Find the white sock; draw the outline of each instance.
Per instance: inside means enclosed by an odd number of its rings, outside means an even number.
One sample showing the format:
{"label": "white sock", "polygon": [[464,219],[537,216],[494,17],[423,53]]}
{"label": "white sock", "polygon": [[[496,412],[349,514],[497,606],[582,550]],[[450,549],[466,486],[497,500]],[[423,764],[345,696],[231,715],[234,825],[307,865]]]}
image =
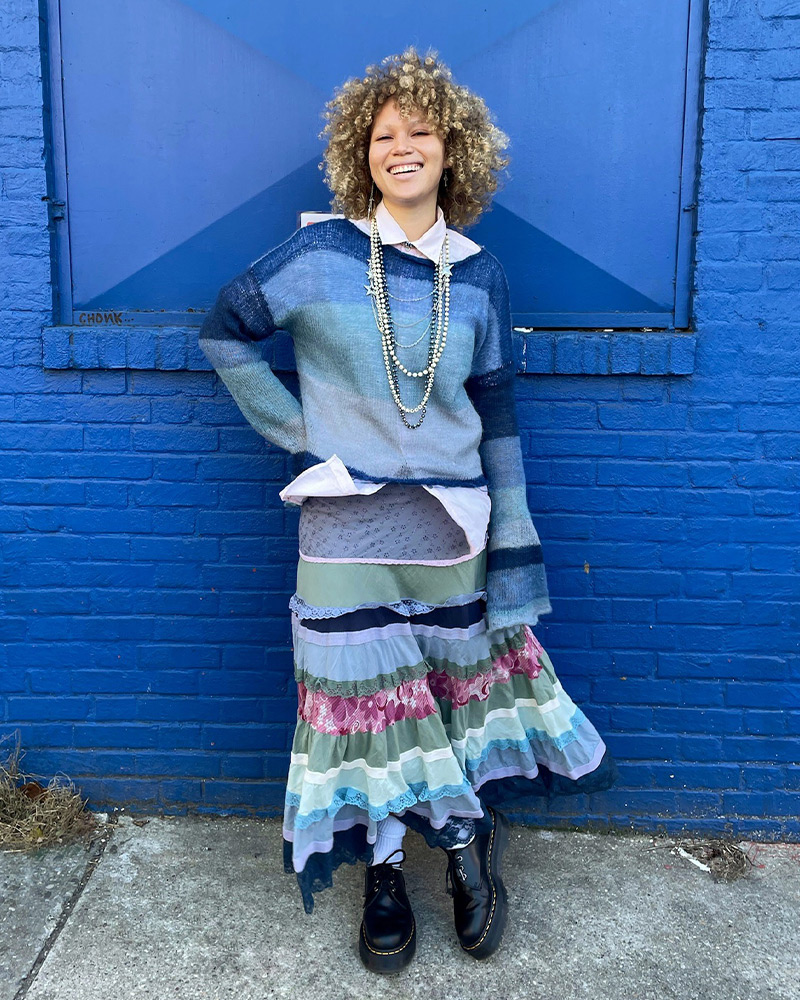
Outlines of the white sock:
{"label": "white sock", "polygon": [[[379,821],[377,825],[377,837],[374,847],[373,865],[384,863],[393,853],[401,848],[403,839],[407,828],[396,816],[391,814],[384,819]],[[392,863],[399,867],[401,863],[398,855]]]}

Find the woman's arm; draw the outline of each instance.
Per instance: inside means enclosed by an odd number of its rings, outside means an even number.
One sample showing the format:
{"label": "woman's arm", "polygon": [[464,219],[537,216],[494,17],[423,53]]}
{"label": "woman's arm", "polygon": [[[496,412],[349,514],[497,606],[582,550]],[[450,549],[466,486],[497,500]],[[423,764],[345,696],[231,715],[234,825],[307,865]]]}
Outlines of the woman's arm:
{"label": "woman's arm", "polygon": [[245,417],[258,433],[280,448],[295,455],[303,454],[306,447],[306,434],[301,404],[278,379],[261,355],[263,342],[275,333],[277,327],[254,270],[250,267],[223,287],[212,310],[207,315],[199,333],[199,346],[233,397]]}
{"label": "woman's arm", "polygon": [[541,546],[527,505],[526,484],[514,393],[515,365],[513,351],[508,284],[501,265],[495,258],[487,254],[493,266],[489,284],[488,318],[484,336],[476,345],[471,374],[464,386],[483,424],[479,452],[492,503],[487,554],[487,624],[490,629],[525,623],[535,626],[539,615],[551,612]]}

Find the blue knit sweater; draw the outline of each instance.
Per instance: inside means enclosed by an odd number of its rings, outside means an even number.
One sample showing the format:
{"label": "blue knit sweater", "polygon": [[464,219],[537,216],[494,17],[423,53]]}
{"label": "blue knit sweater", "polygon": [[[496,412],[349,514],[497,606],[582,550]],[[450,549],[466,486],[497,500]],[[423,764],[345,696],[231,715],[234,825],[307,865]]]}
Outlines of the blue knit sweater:
{"label": "blue knit sweater", "polygon": [[[255,430],[269,441],[295,456],[295,474],[337,454],[354,478],[375,482],[488,487],[492,505],[487,548],[487,624],[491,629],[536,621],[551,610],[539,539],[529,513],[514,394],[514,365],[507,280],[499,261],[485,249],[452,265],[448,334],[421,427],[406,429],[391,394],[367,285],[370,238],[348,219],[333,219],[302,228],[222,288],[201,329],[198,344]],[[384,245],[384,260],[397,339],[402,343],[415,341],[425,325],[405,327],[430,307],[434,262]],[[293,338],[301,403],[282,384],[262,356],[263,344],[279,329],[287,330]],[[399,373],[402,402],[414,406],[422,400],[425,378],[411,379]],[[407,369],[419,370],[427,366],[427,336],[415,348],[397,352]],[[415,423],[420,415],[411,413],[408,422]]]}

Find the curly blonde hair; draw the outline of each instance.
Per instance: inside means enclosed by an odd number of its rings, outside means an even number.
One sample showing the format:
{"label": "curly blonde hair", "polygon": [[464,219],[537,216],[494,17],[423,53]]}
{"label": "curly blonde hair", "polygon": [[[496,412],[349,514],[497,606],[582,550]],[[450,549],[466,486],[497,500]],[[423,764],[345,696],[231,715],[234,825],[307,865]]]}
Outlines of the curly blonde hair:
{"label": "curly blonde hair", "polygon": [[[429,49],[422,58],[411,45],[401,54],[386,56],[379,65],[368,65],[364,79],[351,78],[335,90],[323,113],[326,123],[318,138],[328,139],[320,169],[325,168],[325,182],[333,193],[331,209],[353,219],[367,217],[372,181],[368,160],[371,132],[375,117],[385,102],[396,100],[401,117],[408,119],[413,112],[421,113],[444,142],[444,158],[452,161],[439,184],[438,201],[448,225],[463,228],[473,225],[490,204],[499,184],[499,174],[510,162],[503,153],[509,143],[509,137],[493,123],[490,112],[483,99],[466,88],[453,83],[451,70],[439,60],[437,51]],[[382,196],[376,185],[375,200]]]}

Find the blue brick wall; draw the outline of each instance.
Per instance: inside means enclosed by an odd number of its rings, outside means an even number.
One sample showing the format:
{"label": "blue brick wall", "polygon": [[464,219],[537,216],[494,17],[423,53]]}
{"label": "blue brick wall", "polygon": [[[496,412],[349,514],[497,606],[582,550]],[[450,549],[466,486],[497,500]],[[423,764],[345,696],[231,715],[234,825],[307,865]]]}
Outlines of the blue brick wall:
{"label": "blue brick wall", "polygon": [[[526,815],[530,823],[792,838],[800,832],[800,684],[797,677],[800,624],[800,246],[800,8],[795,0],[711,0],[707,28],[693,335],[677,341],[545,336],[521,345],[524,371],[517,384],[531,506],[543,539],[555,611],[538,630],[567,689],[604,734],[621,767],[621,784],[607,794],[566,799]],[[109,331],[92,338],[41,331],[51,322],[50,247],[46,206],[39,19],[36,0],[7,0],[0,8],[0,427],[0,735],[20,731],[29,767],[47,775],[63,770],[76,780],[95,806],[279,812],[295,709],[287,602],[294,583],[297,517],[276,496],[291,474],[282,456],[253,433],[213,374],[191,363],[192,338],[183,331],[146,332],[122,342]]]}

